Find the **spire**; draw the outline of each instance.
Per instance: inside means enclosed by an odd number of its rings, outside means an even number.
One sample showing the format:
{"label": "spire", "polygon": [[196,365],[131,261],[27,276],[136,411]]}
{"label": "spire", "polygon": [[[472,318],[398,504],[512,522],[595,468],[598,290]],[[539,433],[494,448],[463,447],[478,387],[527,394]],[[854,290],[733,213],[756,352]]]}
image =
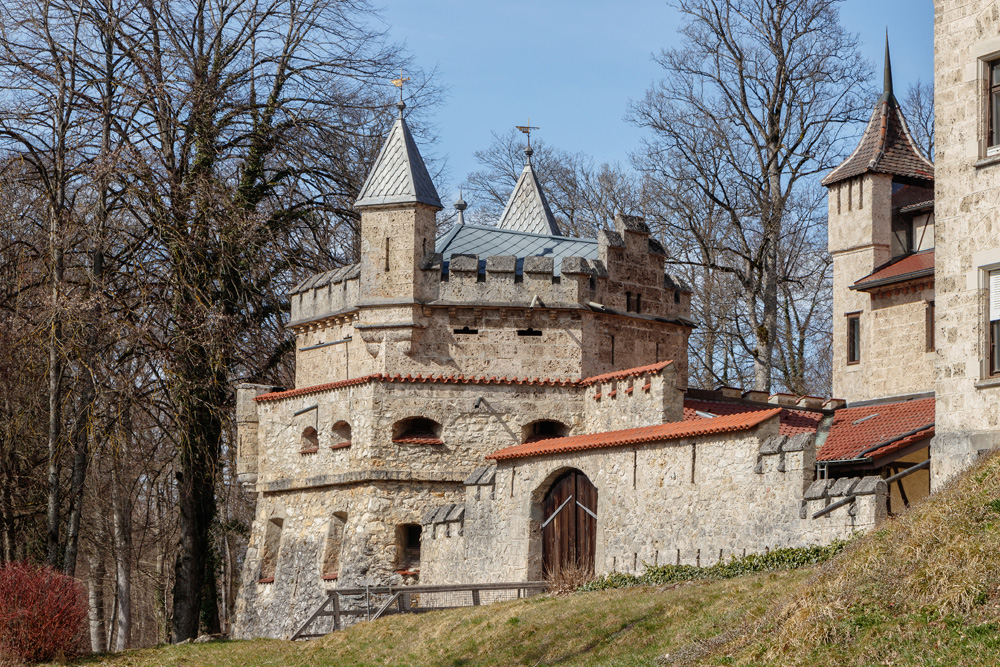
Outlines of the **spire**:
{"label": "spire", "polygon": [[460,187],[459,199],[455,202],[454,206],[458,213],[458,218],[457,225],[465,225],[464,216],[464,212],[467,208],[467,204],[464,200],[462,196],[462,191]]}
{"label": "spire", "polygon": [[900,182],[916,184],[925,187],[932,186],[934,179],[934,166],[917,145],[909,131],[898,101],[894,96],[888,34],[886,38],[884,73],[884,88],[858,146],[850,156],[823,179],[822,184],[828,187],[842,181],[868,173],[878,173],[896,176]]}
{"label": "spire", "polygon": [[422,203],[439,209],[443,208],[433,183],[402,114],[406,106],[402,99],[396,104],[399,115],[381,149],[373,167],[361,189],[355,208],[404,203]]}
{"label": "spire", "polygon": [[884,87],[883,94],[879,101],[882,102],[894,100],[892,72],[888,32],[886,29],[884,65]]}
{"label": "spire", "polygon": [[552,214],[542,189],[537,179],[530,160],[532,152],[529,148],[525,150],[527,161],[513,190],[497,225],[500,229],[547,235],[561,236],[562,234]]}

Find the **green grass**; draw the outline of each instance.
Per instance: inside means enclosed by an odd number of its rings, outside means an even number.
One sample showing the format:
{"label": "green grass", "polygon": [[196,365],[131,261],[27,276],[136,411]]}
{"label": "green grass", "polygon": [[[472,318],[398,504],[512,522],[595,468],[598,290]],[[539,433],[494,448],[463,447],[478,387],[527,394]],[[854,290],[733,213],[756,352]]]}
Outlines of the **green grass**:
{"label": "green grass", "polygon": [[771,573],[722,582],[691,582],[659,588],[636,588],[540,597],[472,609],[430,613],[417,616],[395,616],[359,625],[311,642],[257,641],[192,644],[134,651],[119,656],[98,656],[81,660],[80,664],[120,667],[182,666],[257,667],[324,667],[355,665],[433,665],[456,666],[495,665],[654,665],[659,656],[712,641],[761,617],[782,593],[808,577],[808,570]]}
{"label": "green grass", "polygon": [[[868,535],[855,540],[825,564],[813,566],[831,554],[800,551],[729,563],[715,571],[659,568],[647,578],[607,577],[591,587],[632,586],[555,597],[545,596],[499,605],[413,616],[397,616],[363,624],[309,643],[258,641],[175,646],[83,659],[79,664],[132,667],[217,665],[221,667],[320,667],[346,665],[734,665],[760,667],[906,665],[946,665],[960,667],[1000,664],[1000,455],[983,462],[950,487]],[[782,563],[808,566],[793,570],[770,571]],[[693,578],[697,580],[644,587],[640,585]]]}

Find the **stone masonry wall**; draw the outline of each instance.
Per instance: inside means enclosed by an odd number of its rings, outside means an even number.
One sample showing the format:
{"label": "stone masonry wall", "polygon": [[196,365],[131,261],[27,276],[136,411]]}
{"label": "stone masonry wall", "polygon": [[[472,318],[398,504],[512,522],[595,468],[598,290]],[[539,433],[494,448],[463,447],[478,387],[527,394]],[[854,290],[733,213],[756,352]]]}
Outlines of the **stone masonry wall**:
{"label": "stone masonry wall", "polygon": [[936,371],[937,416],[936,436],[932,444],[932,490],[969,465],[980,451],[994,448],[1000,441],[1000,412],[995,408],[1000,397],[1000,384],[986,377],[986,271],[1000,267],[1000,162],[986,150],[986,63],[1000,55],[1000,8],[995,0],[935,0],[935,109],[938,128],[935,171],[937,364]]}
{"label": "stone masonry wall", "polygon": [[[467,485],[463,520],[435,524],[425,549],[431,555],[422,574],[423,583],[493,582],[538,579],[541,575],[541,501],[554,480],[568,469],[580,469],[598,487],[596,573],[643,571],[649,565],[675,563],[708,565],[728,557],[780,547],[824,544],[872,526],[885,518],[886,484],[875,478],[814,482],[815,438],[809,434],[789,438],[777,435],[777,419],[772,419],[753,431],[640,446],[586,451],[502,462]],[[811,514],[849,495],[856,495],[856,501],[815,520]]]}

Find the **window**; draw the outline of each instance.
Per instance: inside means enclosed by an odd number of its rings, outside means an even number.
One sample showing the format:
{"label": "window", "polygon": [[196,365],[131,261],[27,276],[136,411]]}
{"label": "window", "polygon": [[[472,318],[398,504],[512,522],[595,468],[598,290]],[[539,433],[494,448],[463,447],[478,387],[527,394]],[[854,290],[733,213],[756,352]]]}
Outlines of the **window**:
{"label": "window", "polygon": [[349,447],[351,443],[351,427],[348,422],[341,420],[334,424],[332,428],[332,432],[334,443],[330,448],[337,449]]}
{"label": "window", "polygon": [[530,327],[526,329],[517,330],[517,336],[522,337],[542,337],[542,331],[534,329]]}
{"label": "window", "polygon": [[304,429],[301,435],[300,448],[300,452],[305,453],[310,453],[317,452],[319,446],[318,431],[313,427],[311,426]]}
{"label": "window", "polygon": [[935,352],[935,301],[927,301],[925,311],[925,330],[926,352]]}
{"label": "window", "polygon": [[637,293],[635,296],[634,309],[636,313],[641,313],[641,294]]}
{"label": "window", "polygon": [[283,526],[283,519],[280,517],[272,517],[266,525],[259,578],[259,583],[272,583],[275,578],[277,561],[279,552],[281,531]]}
{"label": "window", "polygon": [[1000,151],[1000,60],[995,60],[987,64],[988,71],[987,88],[987,108],[988,124],[987,141],[988,153],[992,154]]}
{"label": "window", "polygon": [[440,439],[441,425],[430,419],[417,417],[402,420],[394,425],[393,432],[393,442],[405,444],[444,444]]}
{"label": "window", "polygon": [[553,420],[540,420],[527,425],[523,428],[522,442],[527,443],[547,439],[566,436],[569,431],[568,427],[561,422]]}
{"label": "window", "polygon": [[342,548],[344,529],[347,517],[346,513],[335,513],[329,523],[323,555],[321,570],[322,579],[328,581],[335,580],[339,577],[340,561],[340,556]]}
{"label": "window", "polygon": [[420,563],[421,539],[422,526],[414,524],[404,524],[397,526],[397,566],[399,571],[414,572],[419,571]]}
{"label": "window", "polygon": [[860,313],[847,314],[847,364],[859,364],[861,359],[860,335]]}
{"label": "window", "polygon": [[631,312],[633,308],[632,293],[627,291],[626,294],[626,312]]}
{"label": "window", "polygon": [[988,339],[988,376],[993,377],[1000,376],[1000,270],[989,271],[988,278],[988,312],[989,316]]}

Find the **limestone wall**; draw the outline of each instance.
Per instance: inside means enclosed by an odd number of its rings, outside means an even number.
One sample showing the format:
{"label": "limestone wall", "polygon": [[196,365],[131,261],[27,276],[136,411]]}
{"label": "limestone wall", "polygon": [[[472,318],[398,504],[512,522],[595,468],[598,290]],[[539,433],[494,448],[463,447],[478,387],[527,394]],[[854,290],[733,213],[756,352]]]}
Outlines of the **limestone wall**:
{"label": "limestone wall", "polygon": [[643,373],[620,378],[594,382],[586,390],[586,432],[596,433],[656,425],[682,420],[684,393],[677,388],[677,375],[676,364],[672,363],[661,371],[653,373]]}
{"label": "limestone wall", "polygon": [[935,352],[927,350],[927,322],[929,303],[935,300],[933,282],[929,281],[922,284],[905,288],[884,289],[871,295],[868,316],[868,334],[865,338],[869,363],[864,364],[862,372],[867,398],[908,395],[933,391]]}
{"label": "limestone wall", "polygon": [[936,229],[936,300],[938,355],[936,374],[937,412],[936,436],[932,445],[932,489],[971,463],[979,452],[998,445],[1000,384],[985,377],[986,342],[985,271],[1000,266],[1000,162],[986,150],[986,62],[1000,54],[1000,10],[994,0],[937,0],[935,28],[935,80],[937,129],[935,207]]}
{"label": "limestone wall", "polygon": [[[421,577],[425,583],[489,582],[535,579],[541,576],[541,502],[548,488],[566,469],[581,470],[598,487],[596,573],[643,571],[649,565],[675,563],[708,565],[728,557],[780,547],[825,544],[871,527],[885,518],[886,485],[876,478],[813,482],[815,454],[814,436],[778,437],[776,418],[753,431],[632,447],[586,451],[502,462],[466,486],[464,521],[427,532],[429,558]],[[856,495],[856,501],[815,520],[811,514],[849,495]]]}

